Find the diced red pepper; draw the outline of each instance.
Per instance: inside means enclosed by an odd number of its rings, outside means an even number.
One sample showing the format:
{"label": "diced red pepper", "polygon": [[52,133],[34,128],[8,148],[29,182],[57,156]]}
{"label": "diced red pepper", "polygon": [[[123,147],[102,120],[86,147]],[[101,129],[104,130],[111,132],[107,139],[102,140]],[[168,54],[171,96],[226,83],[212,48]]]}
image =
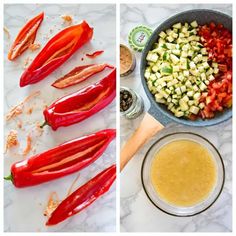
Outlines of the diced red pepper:
{"label": "diced red pepper", "polygon": [[14,185],[19,188],[31,186],[36,185],[56,179],[78,171],[84,168],[89,165],[100,157],[103,153],[109,144],[114,138],[117,132],[113,129],[105,129],[107,130],[102,130],[96,133],[91,134],[66,142],[54,148],[25,160],[17,162],[11,166],[11,175],[4,178],[7,180],[11,180]]}
{"label": "diced red pepper", "polygon": [[232,106],[232,35],[230,31],[223,27],[223,25],[221,24],[210,23],[208,27],[208,25],[201,26],[199,32],[201,39],[208,51],[210,60],[218,63],[219,73],[215,76],[215,80],[210,83],[207,88],[207,95],[202,95],[200,101],[205,103],[204,109],[200,112],[200,116],[204,119],[214,117],[215,112],[223,111],[224,108],[228,108]]}
{"label": "diced red pepper", "polygon": [[67,74],[61,78],[60,78],[53,83],[52,86],[56,88],[61,89],[77,84],[81,82],[102,71],[107,67],[110,68],[114,68],[114,67],[108,64],[89,64],[91,65],[80,66],[75,68]]}
{"label": "diced red pepper", "polygon": [[20,86],[23,87],[27,85],[36,83],[43,79],[51,73],[61,65],[77,51],[77,50],[91,39],[93,34],[93,29],[88,25],[86,21],[81,22],[83,23],[77,25],[71,26],[61,31],[57,34],[50,40],[36,57],[30,65],[25,71],[21,77],[20,82]]}
{"label": "diced red pepper", "polygon": [[17,36],[14,42],[9,51],[8,55],[8,59],[12,61],[22,54],[25,50],[29,48],[30,45],[34,43],[36,37],[37,31],[42,22],[44,17],[44,13],[43,12],[41,13],[26,23],[26,24],[21,30]]}
{"label": "diced red pepper", "polygon": [[112,102],[116,95],[116,69],[113,69],[111,73],[103,79],[96,83],[86,87],[78,91],[60,98],[44,110],[44,115],[46,123],[40,127],[42,127],[47,124],[50,125],[53,130],[63,126],[68,126],[79,122],[95,114]]}
{"label": "diced red pepper", "polygon": [[55,209],[50,217],[46,223],[47,226],[55,225],[80,212],[90,205],[101,196],[109,190],[116,178],[116,165],[112,165],[97,175],[86,183],[80,187],[60,203],[56,209]]}

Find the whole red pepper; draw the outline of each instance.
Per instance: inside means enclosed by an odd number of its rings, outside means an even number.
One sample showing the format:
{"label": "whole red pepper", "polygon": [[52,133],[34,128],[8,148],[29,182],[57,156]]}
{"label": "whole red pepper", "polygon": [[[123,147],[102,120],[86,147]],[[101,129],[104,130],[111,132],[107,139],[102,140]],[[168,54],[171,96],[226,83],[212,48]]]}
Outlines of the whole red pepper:
{"label": "whole red pepper", "polygon": [[46,223],[49,226],[57,224],[74,215],[80,212],[84,209],[90,205],[102,195],[108,191],[116,178],[116,165],[112,165],[97,175],[89,181],[75,191],[60,203],[56,209],[55,209],[50,217]]}
{"label": "whole red pepper", "polygon": [[114,138],[116,134],[116,130],[112,129],[101,130],[101,131],[72,140],[64,143],[54,148],[25,160],[19,161],[12,165],[11,170],[11,175],[4,178],[7,180],[11,180],[14,185],[19,188],[36,185],[56,179],[78,171],[84,168],[99,158],[103,153],[109,144]]}
{"label": "whole red pepper", "polygon": [[32,44],[33,44],[36,37],[37,31],[42,22],[44,17],[44,13],[43,12],[41,13],[26,23],[26,25],[21,29],[14,42],[10,49],[8,54],[8,58],[9,60],[13,60],[17,58],[19,56]]}
{"label": "whole red pepper", "polygon": [[81,22],[83,23],[77,25],[71,26],[61,31],[52,38],[45,46],[36,57],[30,65],[25,71],[22,75],[20,79],[20,86],[23,87],[30,84],[36,83],[44,78],[51,73],[68,59],[77,50],[91,39],[93,34],[93,29],[88,25],[86,21]]}
{"label": "whole red pepper", "polygon": [[74,85],[86,80],[90,77],[102,71],[106,68],[114,68],[114,67],[108,64],[91,64],[89,65],[79,66],[75,68],[67,74],[61,78],[58,79],[51,85],[56,88],[61,89]]}
{"label": "whole red pepper", "polygon": [[47,124],[51,126],[53,130],[56,130],[58,127],[67,126],[77,123],[91,116],[110,104],[115,97],[116,93],[116,69],[113,69],[110,74],[100,81],[71,94],[65,96],[59,99],[52,104],[44,110],[45,123],[41,127]]}

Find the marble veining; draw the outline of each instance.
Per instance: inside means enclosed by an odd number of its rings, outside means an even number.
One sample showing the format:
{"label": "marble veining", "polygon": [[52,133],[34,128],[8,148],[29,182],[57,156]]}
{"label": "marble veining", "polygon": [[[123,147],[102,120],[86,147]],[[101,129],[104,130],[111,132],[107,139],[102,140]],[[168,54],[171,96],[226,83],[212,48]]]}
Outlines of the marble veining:
{"label": "marble veining", "polygon": [[[120,219],[121,223],[120,227],[122,232],[217,232],[227,232],[232,231],[232,119],[219,125],[205,128],[194,128],[178,125],[174,123],[170,124],[153,138],[145,144],[141,151],[139,151],[122,172],[120,181],[121,197]],[[170,216],[155,208],[146,196],[141,183],[141,166],[144,156],[151,145],[154,141],[168,133],[179,130],[195,132],[203,136],[212,142],[217,147],[223,158],[226,170],[226,179],[223,192],[219,198],[213,206],[202,214],[193,217],[181,218]],[[196,4],[178,4],[180,5],[170,4],[166,5],[154,4],[131,5],[121,4],[121,43],[128,44],[128,34],[133,27],[142,24],[154,29],[167,18],[182,11],[202,8],[218,10],[232,16],[232,6],[227,4],[222,5]],[[142,86],[139,74],[140,53],[135,53],[137,61],[137,66],[134,72],[127,77],[121,79],[121,85],[129,87],[135,90],[143,97],[145,104],[145,110],[147,111],[150,105]],[[121,147],[138,126],[144,115],[141,116],[132,121],[121,118]]]}
{"label": "marble veining", "polygon": [[[5,155],[4,164],[4,176],[9,174],[11,164],[23,158],[13,154],[16,152],[21,152],[25,145],[26,135],[34,129],[36,122],[43,122],[42,110],[45,105],[49,104],[57,98],[77,90],[103,78],[108,72],[107,70],[80,84],[63,90],[58,90],[50,86],[51,83],[68,72],[76,66],[85,64],[106,62],[111,64],[115,64],[116,52],[115,44],[116,34],[116,12],[115,5],[109,4],[79,4],[75,5],[69,4],[65,5],[51,4],[12,4],[4,6],[4,26],[8,28],[10,33],[10,39],[4,34],[4,113],[6,114],[10,108],[21,102],[24,98],[32,92],[40,90],[40,96],[32,100],[34,104],[34,109],[31,115],[23,114],[16,119],[5,123],[5,137],[11,129],[16,129],[17,120],[21,119],[24,125],[23,129],[18,131],[20,143],[22,144],[19,149],[10,151]],[[54,227],[46,227],[45,223],[47,219],[43,214],[49,196],[52,191],[56,191],[61,200],[65,198],[72,183],[79,174],[79,177],[74,190],[90,179],[101,171],[115,162],[116,145],[114,140],[109,146],[105,152],[97,161],[78,173],[73,174],[63,178],[37,186],[23,189],[17,189],[9,182],[4,181],[4,231],[17,232],[33,231],[40,232],[44,231],[77,232],[110,232],[116,230],[116,199],[115,182],[108,193],[107,193],[79,214]],[[19,78],[23,71],[26,58],[31,61],[39,51],[31,52],[27,51],[14,62],[7,61],[7,53],[11,44],[19,31],[29,18],[37,15],[43,10],[45,14],[45,18],[38,32],[35,42],[40,42],[42,46],[54,35],[60,30],[66,26],[63,22],[61,15],[69,15],[73,17],[74,25],[84,19],[94,28],[94,35],[92,40],[76,52],[72,57],[53,73],[42,81],[34,85],[21,88],[19,86]],[[45,127],[42,136],[33,135],[33,145],[36,149],[28,154],[27,158],[35,153],[39,153],[63,142],[77,137],[103,129],[116,127],[116,105],[114,100],[111,104],[94,116],[80,123],[64,128],[60,128],[55,132],[50,129],[50,127]],[[97,50],[106,50],[102,55],[94,59],[90,59],[85,56],[86,53],[91,53]]]}

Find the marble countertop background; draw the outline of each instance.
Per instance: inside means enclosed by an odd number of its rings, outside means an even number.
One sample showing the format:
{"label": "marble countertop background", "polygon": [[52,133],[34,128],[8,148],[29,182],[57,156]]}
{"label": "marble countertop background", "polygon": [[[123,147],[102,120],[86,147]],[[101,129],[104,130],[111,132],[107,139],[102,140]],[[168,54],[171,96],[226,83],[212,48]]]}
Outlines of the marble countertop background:
{"label": "marble countertop background", "polygon": [[[36,122],[42,123],[43,119],[42,111],[45,104],[49,105],[57,98],[77,90],[103,78],[109,71],[105,71],[91,79],[80,84],[63,90],[57,90],[49,85],[55,80],[68,72],[76,66],[83,64],[98,63],[104,62],[115,64],[116,53],[116,12],[115,5],[109,4],[92,4],[60,5],[54,4],[38,5],[11,4],[4,6],[4,26],[7,27],[10,33],[10,39],[5,33],[4,40],[4,112],[5,114],[14,106],[18,104],[27,96],[32,92],[40,90],[41,95],[32,101],[36,102],[32,115],[22,114],[16,119],[5,123],[5,137],[11,129],[16,129],[17,121],[21,119],[24,125],[22,130],[18,129],[19,139],[21,144],[18,151],[18,149],[7,152],[4,159],[4,176],[8,175],[10,171],[10,166],[15,162],[22,159],[22,156],[17,156],[16,152],[20,153],[25,146],[26,136],[29,132],[33,132]],[[110,191],[103,196],[83,211],[58,225],[54,227],[46,227],[45,224],[47,218],[43,215],[50,193],[54,191],[58,194],[60,200],[64,199],[72,183],[79,174],[79,177],[74,190],[107,167],[114,163],[116,159],[115,155],[116,149],[115,141],[113,141],[102,156],[93,164],[79,172],[57,180],[37,186],[23,189],[17,189],[9,182],[4,181],[4,231],[10,232],[21,231],[58,231],[62,232],[73,231],[77,232],[82,231],[97,232],[112,231],[116,231],[116,199],[115,184],[111,187]],[[7,53],[11,44],[20,30],[27,20],[42,12],[43,10],[45,14],[45,18],[38,32],[35,42],[40,42],[42,46],[54,35],[66,26],[63,22],[61,15],[69,15],[73,17],[73,24],[77,23],[84,19],[94,28],[94,35],[92,40],[76,52],[72,57],[53,73],[42,81],[36,84],[22,88],[19,87],[19,79],[24,69],[23,66],[27,57],[31,61],[39,51],[31,52],[27,51],[15,61],[11,62],[7,60]],[[60,128],[56,131],[52,131],[50,127],[45,127],[44,132],[41,136],[33,135],[33,145],[35,148],[27,157],[51,148],[65,141],[90,133],[107,128],[116,128],[116,112],[115,100],[109,106],[92,117],[80,123],[64,128]],[[91,53],[97,50],[106,50],[103,54],[95,59],[90,59],[85,56],[86,53]],[[80,58],[84,58],[83,62]]]}
{"label": "marble countertop background", "polygon": [[[175,123],[170,124],[153,138],[145,144],[141,151],[139,151],[122,172],[120,181],[121,197],[120,204],[121,202],[121,231],[126,232],[183,232],[225,232],[232,231],[232,119],[219,125],[205,128],[194,128],[178,125]],[[181,218],[170,216],[162,212],[153,206],[146,196],[141,183],[141,166],[144,156],[151,145],[154,141],[168,133],[173,132],[178,130],[195,132],[210,140],[217,147],[223,158],[226,170],[226,180],[222,194],[213,206],[202,214],[192,217]],[[121,7],[121,43],[128,44],[127,36],[134,27],[141,24],[148,26],[154,29],[167,18],[182,11],[201,8],[214,9],[232,16],[232,6],[227,4],[221,5],[193,4],[188,4],[148,5],[144,4],[140,5],[127,5],[123,4]],[[145,110],[148,111],[150,104],[142,87],[139,73],[140,53],[135,53],[137,61],[137,66],[134,72],[127,77],[121,79],[121,85],[129,87],[136,91],[143,97],[145,104]],[[144,115],[141,116],[132,121],[121,118],[121,147],[138,126]]]}

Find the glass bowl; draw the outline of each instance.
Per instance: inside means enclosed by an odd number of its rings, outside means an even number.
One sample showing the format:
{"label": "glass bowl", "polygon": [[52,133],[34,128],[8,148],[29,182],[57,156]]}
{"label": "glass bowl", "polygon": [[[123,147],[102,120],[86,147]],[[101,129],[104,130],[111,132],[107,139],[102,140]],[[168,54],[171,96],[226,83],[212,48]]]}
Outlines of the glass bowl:
{"label": "glass bowl", "polygon": [[[225,170],[222,158],[221,158],[220,154],[213,144],[208,141],[208,140],[197,134],[192,133],[188,132],[179,132],[175,133],[169,134],[161,138],[154,143],[147,152],[142,164],[141,175],[142,182],[144,190],[146,194],[149,199],[157,208],[166,213],[170,215],[182,217],[193,216],[201,213],[211,207],[220,195],[222,191],[224,185],[225,177]],[[178,140],[188,140],[196,142],[207,148],[215,162],[216,166],[217,175],[216,176],[216,182],[214,187],[206,199],[199,203],[195,205],[187,207],[183,207],[179,206],[171,205],[160,198],[158,194],[155,190],[151,182],[151,175],[150,177],[152,162],[158,151],[165,145],[173,141],[177,141]]]}

